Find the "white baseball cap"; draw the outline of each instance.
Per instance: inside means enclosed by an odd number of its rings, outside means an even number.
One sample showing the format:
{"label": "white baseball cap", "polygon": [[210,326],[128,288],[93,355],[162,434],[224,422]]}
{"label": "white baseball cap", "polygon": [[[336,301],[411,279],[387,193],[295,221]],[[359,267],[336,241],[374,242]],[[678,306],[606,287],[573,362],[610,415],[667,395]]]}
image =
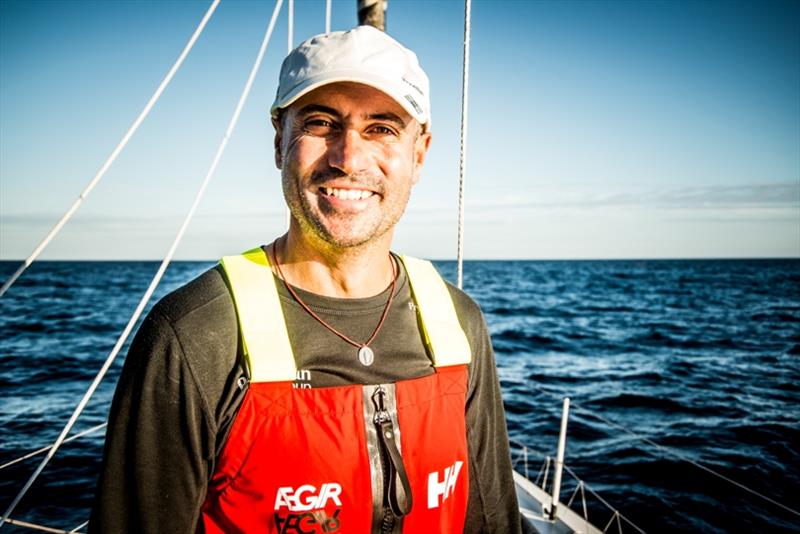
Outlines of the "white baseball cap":
{"label": "white baseball cap", "polygon": [[385,33],[371,26],[363,25],[350,30],[319,34],[303,42],[284,59],[281,69],[276,98],[271,108],[271,115],[276,118],[279,110],[288,106],[307,93],[323,85],[339,82],[355,82],[370,86],[383,92],[392,98],[423,126],[430,126],[430,112],[429,79],[419,65],[416,54],[403,46]]}

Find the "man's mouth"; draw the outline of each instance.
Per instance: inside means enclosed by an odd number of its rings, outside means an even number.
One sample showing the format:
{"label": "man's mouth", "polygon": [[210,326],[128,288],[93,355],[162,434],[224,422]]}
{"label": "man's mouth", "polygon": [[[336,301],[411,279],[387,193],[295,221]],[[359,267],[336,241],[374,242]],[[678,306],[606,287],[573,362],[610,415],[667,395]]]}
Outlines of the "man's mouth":
{"label": "man's mouth", "polygon": [[341,200],[349,200],[353,201],[358,200],[364,200],[374,195],[373,191],[362,189],[354,189],[348,188],[348,189],[329,187],[320,187],[320,192],[325,195],[330,197],[334,197]]}

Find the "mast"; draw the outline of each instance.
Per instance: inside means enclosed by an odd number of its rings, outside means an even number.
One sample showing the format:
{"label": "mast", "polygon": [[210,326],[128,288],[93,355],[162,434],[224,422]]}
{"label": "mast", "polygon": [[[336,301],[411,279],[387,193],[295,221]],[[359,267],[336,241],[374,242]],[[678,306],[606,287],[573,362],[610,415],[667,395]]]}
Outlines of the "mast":
{"label": "mast", "polygon": [[359,25],[370,25],[382,31],[385,31],[385,15],[387,8],[388,0],[357,0],[358,17]]}

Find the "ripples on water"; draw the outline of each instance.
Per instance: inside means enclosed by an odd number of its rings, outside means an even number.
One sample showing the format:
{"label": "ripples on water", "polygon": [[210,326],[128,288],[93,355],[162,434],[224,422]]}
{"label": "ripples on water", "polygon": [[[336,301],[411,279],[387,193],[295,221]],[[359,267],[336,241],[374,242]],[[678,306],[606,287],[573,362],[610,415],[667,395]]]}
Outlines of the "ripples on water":
{"label": "ripples on water", "polygon": [[[493,338],[512,439],[554,456],[562,396],[572,398],[566,462],[596,491],[646,531],[798,531],[798,518],[594,418],[596,413],[796,509],[800,481],[800,260],[733,261],[468,262],[465,266],[466,289],[482,306]],[[157,267],[155,263],[42,262],[34,265],[0,301],[0,464],[53,441],[119,335]],[[69,529],[85,521],[103,440],[102,433],[64,446],[14,515]],[[116,363],[76,428],[85,429],[104,421],[121,362]],[[31,460],[3,471],[0,480],[3,510],[37,463]],[[209,263],[177,263],[168,270],[159,296],[208,269]],[[590,519],[603,528],[611,514],[590,501]],[[445,276],[454,279],[455,264],[446,261],[438,264]],[[17,265],[0,262],[0,279],[5,279]],[[561,497],[568,498],[575,486],[566,481]]]}
{"label": "ripples on water", "polygon": [[[13,460],[32,450],[51,444],[58,435],[113,347],[156,271],[159,264],[151,262],[39,262],[31,266],[0,301],[0,465]],[[104,436],[102,431],[63,445],[14,513],[14,517],[69,530],[86,521],[100,464]],[[122,361],[120,356],[76,425],[74,433],[105,422]],[[5,509],[41,460],[40,456],[2,470],[0,474],[0,514]],[[209,263],[175,263],[169,268],[156,294],[156,299],[207,269]],[[17,266],[16,262],[0,262],[0,279],[5,280]],[[6,525],[4,531],[13,532],[16,528]],[[127,343],[121,354],[127,353]]]}

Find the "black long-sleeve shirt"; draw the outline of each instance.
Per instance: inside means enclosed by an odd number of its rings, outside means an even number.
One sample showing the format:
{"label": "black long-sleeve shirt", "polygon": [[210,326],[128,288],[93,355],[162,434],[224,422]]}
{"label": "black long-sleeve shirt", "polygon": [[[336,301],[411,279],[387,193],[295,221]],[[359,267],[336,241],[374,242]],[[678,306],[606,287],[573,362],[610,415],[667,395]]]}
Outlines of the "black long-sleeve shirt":
{"label": "black long-sleeve shirt", "polygon": [[[162,299],[146,317],[128,353],[111,409],[103,465],[89,527],[90,532],[193,533],[196,528],[209,479],[245,390],[240,386],[246,376],[234,304],[219,266]],[[503,407],[490,339],[478,306],[462,291],[448,285],[458,316],[472,348],[466,414],[470,477],[469,500],[465,532],[517,532],[521,527],[511,468]],[[433,369],[424,347],[406,272],[400,269],[395,298],[381,331],[371,345],[375,354],[375,363],[367,368],[358,362],[355,348],[329,331],[302,309],[279,280],[277,286],[301,382],[312,387],[385,383],[432,374]],[[390,290],[370,298],[346,299],[324,297],[297,289],[302,299],[329,324],[356,340],[368,339],[378,323]]]}

